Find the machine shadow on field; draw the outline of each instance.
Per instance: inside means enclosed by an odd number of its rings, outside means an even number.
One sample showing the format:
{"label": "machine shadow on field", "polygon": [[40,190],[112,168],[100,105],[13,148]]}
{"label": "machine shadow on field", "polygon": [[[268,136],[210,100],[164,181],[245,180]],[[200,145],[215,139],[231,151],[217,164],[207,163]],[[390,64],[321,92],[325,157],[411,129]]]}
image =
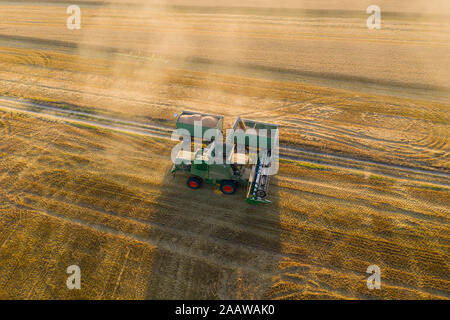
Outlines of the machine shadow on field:
{"label": "machine shadow on field", "polygon": [[162,184],[161,193],[155,202],[160,204],[154,213],[154,223],[165,228],[166,232],[162,233],[157,246],[144,299],[270,299],[274,272],[278,271],[281,254],[280,237],[281,233],[278,189],[276,177],[272,177],[268,198],[274,203],[268,204],[251,205],[245,201],[247,186],[241,184],[234,195],[225,195],[214,185],[203,183],[199,190],[189,189],[186,184],[188,176],[178,172],[175,177],[170,173],[171,164],[164,169],[166,173]]}

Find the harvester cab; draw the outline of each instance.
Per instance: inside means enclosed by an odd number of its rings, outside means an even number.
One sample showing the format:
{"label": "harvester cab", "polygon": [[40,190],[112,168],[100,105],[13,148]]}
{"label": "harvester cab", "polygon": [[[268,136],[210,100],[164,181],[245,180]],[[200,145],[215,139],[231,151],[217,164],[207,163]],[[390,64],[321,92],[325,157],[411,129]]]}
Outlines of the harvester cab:
{"label": "harvester cab", "polygon": [[267,199],[270,177],[278,172],[278,139],[279,129],[278,125],[259,122],[238,118],[232,128],[227,131],[227,135],[224,142],[222,129],[223,123],[223,116],[197,113],[189,111],[183,111],[177,119],[176,126],[178,135],[184,139],[178,146],[172,173],[180,171],[190,176],[187,181],[187,186],[192,189],[199,189],[203,182],[217,185],[224,194],[234,194],[239,185],[247,185],[246,201],[253,204],[260,203],[271,203]]}

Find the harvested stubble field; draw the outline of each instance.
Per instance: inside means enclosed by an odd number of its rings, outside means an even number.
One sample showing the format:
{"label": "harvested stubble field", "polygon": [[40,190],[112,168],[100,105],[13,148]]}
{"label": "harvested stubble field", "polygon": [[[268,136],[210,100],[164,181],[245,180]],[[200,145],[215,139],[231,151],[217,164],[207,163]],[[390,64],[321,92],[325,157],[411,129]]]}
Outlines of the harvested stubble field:
{"label": "harvested stubble field", "polygon": [[[325,11],[306,0],[304,8],[272,10],[249,1],[250,8],[237,7],[232,0],[214,8],[199,0],[188,6],[175,1],[154,6],[139,4],[82,2],[82,30],[70,31],[65,28],[65,7],[54,1],[35,3],[24,1],[0,4],[0,298],[49,299],[171,299],[175,298],[270,299],[421,299],[450,297],[449,248],[450,158],[449,135],[449,25],[435,9],[418,16],[414,11],[400,14],[397,6],[384,15],[383,30],[367,31],[365,8],[339,7],[335,1],[324,1]],[[187,109],[226,115],[224,128],[228,128],[237,116],[281,124],[282,161],[269,193],[272,206],[247,206],[243,188],[230,199],[209,185],[196,192],[185,187],[185,177],[169,175],[171,142],[166,135],[173,127],[174,113]],[[82,290],[68,290],[66,268],[74,263],[82,268]],[[368,290],[366,267],[376,263],[382,270],[382,290]],[[152,125],[152,134],[120,133],[116,130],[128,120]]]}

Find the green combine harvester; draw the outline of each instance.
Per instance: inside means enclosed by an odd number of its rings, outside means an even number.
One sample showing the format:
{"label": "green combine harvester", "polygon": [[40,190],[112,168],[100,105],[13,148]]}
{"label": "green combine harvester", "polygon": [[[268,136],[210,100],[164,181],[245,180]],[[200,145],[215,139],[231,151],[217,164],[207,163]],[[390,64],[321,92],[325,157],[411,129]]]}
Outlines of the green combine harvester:
{"label": "green combine harvester", "polygon": [[[247,185],[246,201],[251,204],[262,203],[272,203],[267,199],[270,176],[276,174],[278,170],[278,142],[279,126],[275,125],[238,118],[233,127],[228,133],[224,142],[222,130],[223,122],[223,116],[204,114],[184,110],[178,117],[176,123],[177,133],[186,141],[185,148],[181,148],[183,142],[179,144],[180,150],[175,152],[176,156],[172,170],[173,174],[180,171],[188,175],[187,186],[192,189],[199,189],[203,182],[218,185],[223,194],[230,195],[235,193],[239,185]],[[185,150],[187,145],[190,150]]]}

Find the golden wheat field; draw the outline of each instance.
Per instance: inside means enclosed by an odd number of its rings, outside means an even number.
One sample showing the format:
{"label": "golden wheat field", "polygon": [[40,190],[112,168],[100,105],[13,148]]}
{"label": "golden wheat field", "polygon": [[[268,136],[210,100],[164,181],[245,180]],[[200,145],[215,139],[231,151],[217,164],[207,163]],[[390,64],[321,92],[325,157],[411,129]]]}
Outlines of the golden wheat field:
{"label": "golden wheat field", "polygon": [[[272,1],[178,1],[102,1],[78,1],[82,11],[81,30],[68,30],[66,7],[59,1],[0,1],[0,299],[450,299],[449,249],[450,245],[450,9],[446,1],[382,1],[382,30],[369,30],[366,25],[368,1],[284,1],[282,5]],[[260,206],[246,204],[244,186],[232,197],[223,195],[215,186],[205,185],[200,191],[186,188],[186,176],[169,174],[172,165],[170,132],[175,128],[175,115],[184,109],[224,115],[224,128],[230,128],[237,116],[280,125],[280,170],[271,183],[269,197],[274,203]],[[68,290],[66,268],[71,265],[81,267],[81,290]],[[381,290],[368,290],[366,269],[373,264],[381,268]]]}

